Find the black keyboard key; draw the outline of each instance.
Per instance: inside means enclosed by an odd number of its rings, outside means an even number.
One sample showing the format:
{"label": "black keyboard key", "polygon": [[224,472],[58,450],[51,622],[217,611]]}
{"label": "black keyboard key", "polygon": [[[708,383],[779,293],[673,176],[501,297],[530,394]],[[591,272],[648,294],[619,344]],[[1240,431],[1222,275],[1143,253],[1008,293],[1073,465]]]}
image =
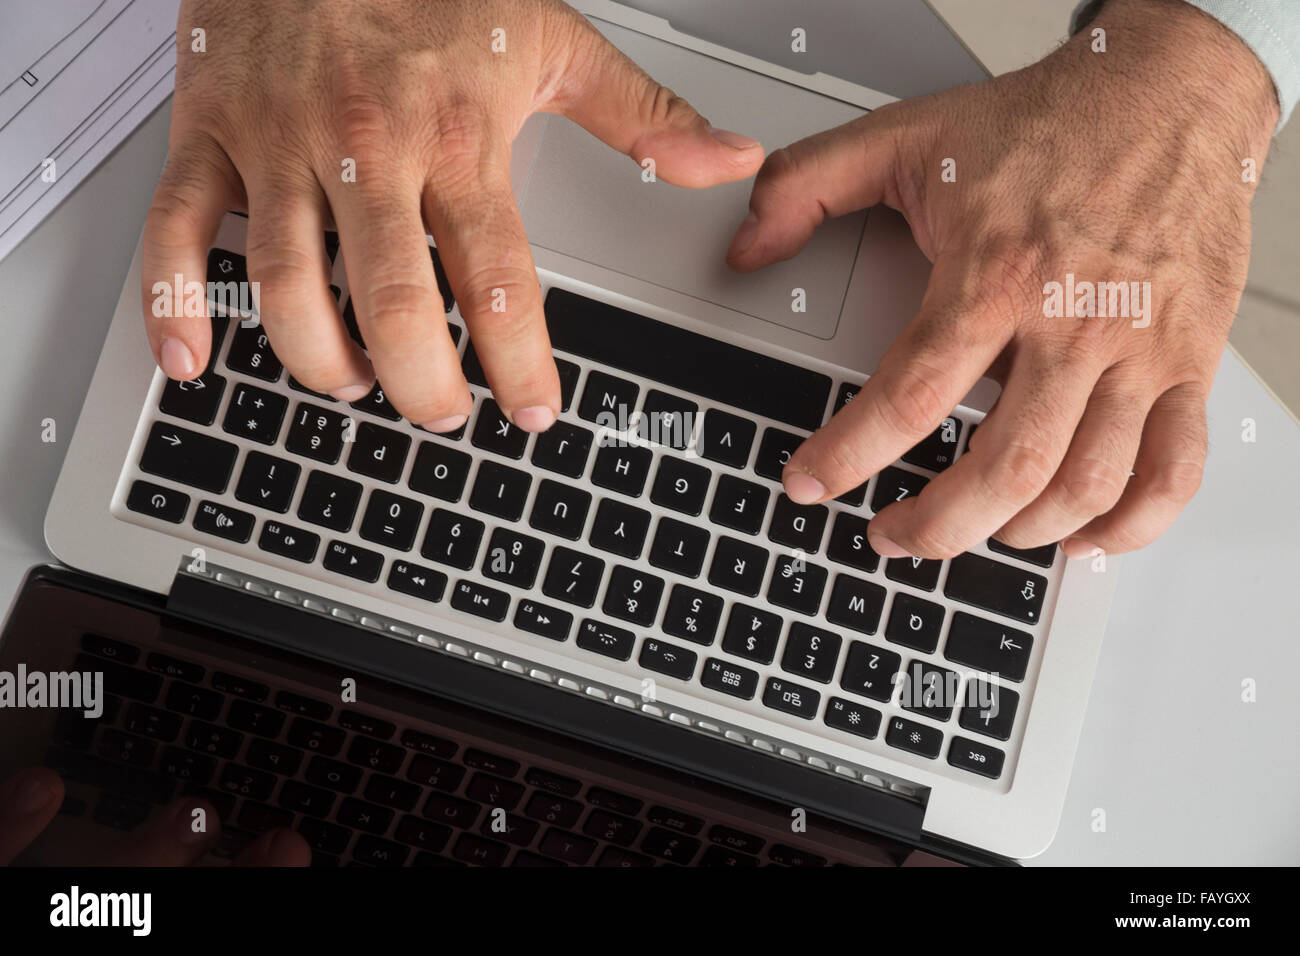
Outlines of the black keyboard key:
{"label": "black keyboard key", "polygon": [[268,800],[276,784],[275,775],[233,763],[227,763],[223,769],[218,785],[223,790],[241,797],[261,801]]}
{"label": "black keyboard key", "polygon": [[414,784],[405,782],[381,773],[372,773],[367,780],[364,795],[366,799],[380,805],[405,811],[414,810],[421,793],[420,788]]}
{"label": "black keyboard key", "polygon": [[421,753],[414,756],[407,771],[408,779],[423,786],[449,793],[458,789],[465,775],[464,767]]}
{"label": "black keyboard key", "polygon": [[623,445],[612,442],[601,446],[596,455],[590,479],[596,485],[632,497],[640,497],[648,476],[653,453],[648,448]]}
{"label": "black keyboard key", "polygon": [[304,776],[309,783],[345,794],[352,794],[360,783],[363,771],[337,760],[322,756],[314,756],[308,764]]}
{"label": "black keyboard key", "polygon": [[765,706],[806,719],[811,720],[815,718],[820,704],[820,692],[779,678],[769,678],[763,694],[763,702]]}
{"label": "black keyboard key", "polygon": [[370,835],[360,836],[352,851],[353,860],[375,867],[393,868],[402,866],[410,854],[410,849],[397,843]]}
{"label": "black keyboard key", "polygon": [[711,842],[742,853],[751,854],[759,854],[766,842],[763,838],[716,823],[709,831],[708,838]]}
{"label": "black keyboard key", "polygon": [[1014,723],[1019,701],[1019,693],[994,683],[973,678],[968,683],[964,705],[959,714],[959,724],[963,729],[1003,740],[1009,740]]}
{"label": "black keyboard key", "polygon": [[837,413],[851,402],[856,396],[861,389],[860,385],[850,384],[852,383],[841,383],[838,390],[833,409],[833,413]]}
{"label": "black keyboard key", "polygon": [[[389,740],[396,732],[396,726],[391,722],[355,711],[345,710],[340,713],[338,721],[339,725],[345,729],[382,741]],[[393,747],[392,751],[397,754],[401,753],[399,748]],[[394,770],[386,770],[383,772],[394,772]]]}
{"label": "black keyboard key", "polygon": [[945,722],[950,719],[953,709],[958,702],[959,675],[950,670],[920,661],[913,660],[904,673],[903,685],[899,704],[903,709],[926,716],[938,722]]}
{"label": "black keyboard key", "polygon": [[610,499],[601,499],[589,535],[589,542],[595,547],[631,559],[637,559],[642,551],[650,520],[650,512]]}
{"label": "black keyboard key", "polygon": [[768,857],[773,863],[783,866],[807,868],[821,867],[826,866],[828,861],[822,856],[781,844],[774,844],[769,848]]}
{"label": "black keyboard key", "polygon": [[469,864],[488,867],[498,867],[504,865],[511,849],[507,844],[483,838],[470,833],[461,833],[453,849],[453,854],[455,858]]}
{"label": "black keyboard key", "polygon": [[902,460],[910,464],[938,472],[944,470],[954,462],[956,456],[962,424],[960,420],[948,416],[931,435],[902,455]]}
{"label": "black keyboard key", "polygon": [[224,378],[212,372],[208,372],[192,380],[186,381],[167,380],[158,406],[163,413],[201,425],[210,425],[214,422],[226,382]]}
{"label": "black keyboard key", "polygon": [[830,697],[823,721],[829,727],[869,739],[876,738],[882,717],[880,711],[837,697]]}
{"label": "black keyboard key", "polygon": [[652,638],[647,638],[643,643],[638,660],[640,666],[652,671],[674,677],[680,680],[689,681],[693,675],[698,656],[695,652]]}
{"label": "black keyboard key", "polygon": [[368,422],[362,422],[356,426],[347,464],[349,470],[393,485],[400,479],[411,444],[411,436]]}
{"label": "black keyboard key", "polygon": [[[248,282],[247,266],[245,256],[214,247],[208,253],[206,281],[216,284],[234,283],[237,287]],[[232,299],[229,288],[213,289],[221,293],[224,301],[218,300],[217,304],[223,304],[228,308],[235,308],[236,304]]]}
{"label": "black keyboard key", "polygon": [[996,780],[1001,774],[1005,756],[1002,751],[983,743],[959,736],[954,736],[949,746],[948,764]]}
{"label": "black keyboard key", "polygon": [[276,382],[284,369],[272,350],[268,339],[260,324],[246,327],[241,322],[236,329],[226,360],[226,365],[230,370],[244,374],[269,382]]}
{"label": "black keyboard key", "polygon": [[313,397],[320,401],[333,404],[338,401],[330,395],[312,390],[303,384],[291,375],[287,381],[289,388],[293,390]]}
{"label": "black keyboard key", "polygon": [[524,779],[531,785],[547,792],[569,797],[576,796],[582,785],[580,781],[537,767],[529,768]]}
{"label": "black keyboard key", "polygon": [[500,777],[510,778],[517,775],[522,766],[517,761],[475,748],[469,748],[462,756],[464,763],[471,768],[485,771]]}
{"label": "black keyboard key", "polygon": [[482,522],[442,509],[435,509],[431,515],[425,537],[421,547],[421,554],[428,559],[463,570],[468,570],[473,567],[485,526]]}
{"label": "black keyboard key", "polygon": [[665,634],[689,640],[707,646],[713,643],[720,620],[724,602],[720,596],[708,593],[683,585],[678,584],[673,586],[661,628]]}
{"label": "black keyboard key", "polygon": [[763,664],[770,664],[775,657],[784,621],[777,615],[769,611],[737,603],[731,607],[722,645],[724,652]]}
{"label": "black keyboard key", "polygon": [[699,452],[704,458],[737,468],[744,468],[747,463],[757,427],[754,422],[717,409],[709,409],[705,414],[698,446]]}
{"label": "black keyboard key", "polygon": [[360,525],[360,535],[364,539],[403,551],[411,550],[425,506],[416,501],[381,490],[373,490],[371,494]]}
{"label": "black keyboard key", "polygon": [[478,816],[481,808],[478,804],[441,793],[431,793],[422,811],[423,816],[456,828],[467,829],[471,827]]}
{"label": "black keyboard key", "polygon": [[533,794],[524,811],[525,815],[535,820],[564,828],[569,828],[575,825],[585,808],[581,803],[551,793],[538,791]]}
{"label": "black keyboard key", "polygon": [[235,444],[161,422],[154,422],[151,427],[140,463],[141,471],[216,494],[225,493],[239,449]]}
{"label": "black keyboard key", "polygon": [[329,720],[333,713],[333,707],[327,703],[287,691],[279,691],[276,697],[276,704],[277,708],[297,716],[302,716],[321,721]]}
{"label": "black keyboard key", "polygon": [[884,635],[889,641],[927,653],[933,653],[938,644],[945,613],[943,606],[903,592],[896,592]]}
{"label": "black keyboard key", "polygon": [[882,702],[888,702],[892,695],[897,675],[901,669],[902,660],[899,654],[854,640],[850,645],[840,683],[844,690]]}
{"label": "black keyboard key", "polygon": [[549,479],[543,479],[539,484],[529,521],[532,527],[572,540],[577,540],[581,538],[592,498],[591,494],[581,489]]}
{"label": "black keyboard key", "polygon": [[287,451],[327,464],[336,464],[339,460],[348,435],[356,427],[353,419],[340,413],[300,401],[296,408],[284,444]]}
{"label": "black keyboard key", "polygon": [[855,508],[861,506],[865,500],[868,481],[864,481],[859,485],[852,489],[836,497],[836,501]]}
{"label": "black keyboard key", "polygon": [[797,621],[791,624],[781,665],[783,670],[823,683],[829,683],[834,675],[842,642],[840,635]]}
{"label": "black keyboard key", "polygon": [[450,601],[452,607],[479,617],[499,622],[505,620],[511,598],[506,592],[484,586],[471,581],[459,580],[454,588]]}
{"label": "black keyboard key", "polygon": [[92,815],[93,820],[100,825],[128,831],[132,830],[140,825],[150,816],[152,809],[148,803],[123,795],[105,792],[100,795]]}
{"label": "black keyboard key", "polygon": [[867,537],[868,521],[864,518],[841,511],[835,518],[827,547],[827,556],[831,560],[868,573],[876,572],[880,556],[872,549]]}
{"label": "black keyboard key", "polygon": [[[358,732],[353,738],[348,750],[347,757],[348,761],[376,772],[379,775],[389,775],[397,773],[404,761],[406,752],[403,748],[374,738]],[[372,795],[368,792],[368,798],[387,805],[396,805]],[[345,723],[341,718],[340,723]]]}
{"label": "black keyboard key", "polygon": [[942,565],[941,560],[924,559],[916,557],[890,558],[886,563],[885,573],[887,578],[926,591],[933,591],[937,584]]}
{"label": "black keyboard key", "polygon": [[471,438],[472,445],[507,458],[521,459],[530,434],[510,423],[494,399],[488,398],[482,402]]}
{"label": "black keyboard key", "polygon": [[402,732],[401,741],[402,745],[423,754],[427,754],[442,758],[451,758],[456,752],[459,746],[452,741],[412,729],[407,729]]}
{"label": "black keyboard key", "polygon": [[446,575],[433,569],[403,561],[395,561],[390,567],[387,583],[389,589],[431,602],[436,602],[442,599],[448,580]]}
{"label": "black keyboard key", "polygon": [[269,694],[269,688],[265,685],[242,676],[219,671],[213,673],[211,682],[214,689],[222,693],[230,694],[259,702],[265,700]]}
{"label": "black keyboard key", "polygon": [[758,533],[762,526],[770,491],[766,488],[730,475],[721,475],[718,481],[709,514],[710,522],[721,526],[753,535]]}
{"label": "black keyboard key", "polygon": [[1025,677],[1034,638],[1027,633],[959,611],[954,614],[943,656],[954,662],[971,666],[1019,682]]}
{"label": "black keyboard key", "polygon": [[761,476],[777,482],[781,481],[784,467],[790,460],[794,452],[803,442],[803,437],[773,428],[766,428],[754,464],[754,471]]}
{"label": "black keyboard key", "polygon": [[600,371],[593,370],[589,373],[577,413],[582,418],[617,431],[625,431],[635,408],[640,386]]}
{"label": "black keyboard key", "polygon": [[168,747],[163,750],[160,760],[159,771],[165,775],[198,786],[206,786],[214,775],[217,763],[214,759],[189,752],[178,747]]}
{"label": "black keyboard key", "polygon": [[341,855],[351,838],[351,833],[347,828],[307,816],[299,821],[297,829],[314,852],[313,863],[317,853]]}
{"label": "black keyboard key", "polygon": [[583,827],[583,833],[595,839],[625,847],[631,846],[642,829],[642,823],[629,817],[602,810],[592,810]]}
{"label": "black keyboard key", "polygon": [[215,720],[225,700],[220,693],[180,681],[174,681],[169,688],[164,705],[173,712],[205,720]]}
{"label": "black keyboard key", "polygon": [[476,772],[466,788],[466,796],[470,799],[494,809],[500,808],[512,812],[522,798],[526,788],[521,784],[484,772]]}
{"label": "black keyboard key", "polygon": [[292,722],[286,737],[287,743],[302,749],[329,757],[333,757],[339,753],[346,737],[345,732],[337,728],[322,724],[305,717],[298,717]]}
{"label": "black keyboard key", "polygon": [[643,840],[640,849],[647,854],[680,865],[687,865],[697,853],[701,845],[699,840],[664,828],[653,827]]}
{"label": "black keyboard key", "polygon": [[566,640],[572,625],[573,617],[569,612],[547,606],[528,600],[522,600],[517,607],[513,625],[521,630],[553,640],[562,641]]}
{"label": "black keyboard key", "polygon": [[847,627],[861,633],[874,634],[878,626],[887,591],[877,584],[842,574],[837,576],[826,611],[826,617],[829,622]]}
{"label": "black keyboard key", "polygon": [[472,509],[511,521],[517,521],[522,516],[532,479],[527,473],[487,460],[480,464],[469,499],[469,504]]}
{"label": "black keyboard key", "polygon": [[651,867],[655,865],[653,859],[644,855],[608,844],[604,849],[594,865],[598,867],[625,868],[636,868]]}
{"label": "black keyboard key", "polygon": [[591,607],[594,603],[603,577],[605,564],[602,560],[585,553],[557,546],[553,551],[542,589],[547,596],[585,607]]}
{"label": "black keyboard key", "polygon": [[631,657],[635,641],[635,634],[631,631],[592,619],[584,619],[579,626],[576,641],[578,647],[610,658],[627,661]]}
{"label": "black keyboard key", "polygon": [[688,835],[695,835],[699,833],[705,822],[701,819],[677,810],[660,806],[653,806],[646,813],[648,821],[657,826]]}
{"label": "black keyboard key", "polygon": [[928,483],[928,479],[912,472],[890,466],[882,470],[877,477],[871,504],[872,511],[878,513],[888,505],[919,494]]}
{"label": "black keyboard key", "polygon": [[583,474],[594,436],[591,431],[565,421],[557,421],[551,428],[537,436],[531,459],[535,466],[572,478],[579,478]]}
{"label": "black keyboard key", "polygon": [[252,733],[270,739],[278,737],[287,719],[283,712],[242,699],[232,701],[225,721],[229,726],[242,732]]}
{"label": "black keyboard key", "polygon": [[751,868],[760,866],[758,859],[752,856],[716,845],[707,847],[697,866],[704,867]]}
{"label": "black keyboard key", "polygon": [[541,828],[538,824],[519,816],[507,813],[494,811],[486,817],[480,827],[480,833],[486,836],[502,840],[517,846],[528,846]]}
{"label": "black keyboard key", "polygon": [[111,660],[119,661],[127,665],[135,663],[140,657],[140,649],[131,644],[93,633],[84,633],[81,638],[81,646],[84,651]]}
{"label": "black keyboard key", "polygon": [[402,843],[433,853],[441,852],[451,838],[452,831],[449,827],[411,815],[405,815],[401,820],[395,832],[395,838]]}
{"label": "black keyboard key", "polygon": [[757,691],[759,674],[755,671],[715,658],[709,658],[705,662],[700,678],[701,686],[747,700],[752,699]]}
{"label": "black keyboard key", "polygon": [[703,567],[710,536],[704,528],[670,518],[661,518],[647,559],[652,565],[692,578],[698,577]]}
{"label": "black keyboard key", "polygon": [[651,502],[693,516],[698,516],[702,512],[707,493],[711,475],[706,467],[664,454],[660,461],[651,493]]}
{"label": "black keyboard key", "polygon": [[356,482],[314,469],[308,476],[297,512],[299,518],[310,523],[323,526],[339,532],[345,532],[350,528],[361,498],[362,486]]}
{"label": "black keyboard key", "polygon": [[553,859],[572,865],[581,866],[587,863],[597,847],[596,841],[552,826],[546,831],[538,847],[540,853]]}
{"label": "black keyboard key", "polygon": [[142,670],[126,666],[113,660],[105,659],[81,653],[76,656],[73,669],[82,672],[102,672],[104,676],[104,689],[108,694],[149,703],[155,702],[163,684],[161,677]]}
{"label": "black keyboard key", "polygon": [[810,616],[816,616],[827,579],[827,569],[809,563],[800,556],[780,555],[776,559],[774,572],[767,593],[768,602]]}
{"label": "black keyboard key", "polygon": [[276,442],[289,402],[284,396],[239,382],[234,388],[223,423],[223,431],[257,442],[270,445]]}
{"label": "black keyboard key", "polygon": [[386,833],[395,813],[390,809],[382,807],[348,796],[340,804],[336,817],[337,821],[344,826],[362,831],[366,833],[378,835]]}
{"label": "black keyboard key", "polygon": [[652,443],[664,445],[680,451],[685,450],[690,442],[698,415],[698,404],[685,398],[652,388],[647,392],[637,424],[637,432],[641,438]]}
{"label": "black keyboard key", "polygon": [[182,522],[187,512],[190,500],[189,496],[177,491],[142,480],[135,480],[132,485],[127,497],[126,503],[129,510],[154,517],[174,523]]}
{"label": "black keyboard key", "polygon": [[721,536],[718,540],[708,578],[711,584],[752,597],[757,596],[761,588],[768,557],[766,550],[726,536]]}
{"label": "black keyboard key", "polygon": [[271,741],[254,739],[250,741],[245,757],[246,762],[251,766],[286,776],[291,776],[297,774],[303,755],[301,751]]}
{"label": "black keyboard key", "polygon": [[247,542],[251,537],[255,522],[254,515],[211,501],[204,500],[199,502],[192,522],[195,529],[202,532],[236,542]]}
{"label": "black keyboard key", "polygon": [[589,790],[586,796],[587,802],[593,806],[605,809],[628,816],[634,816],[640,813],[643,803],[640,799],[601,787],[593,786]]}
{"label": "black keyboard key", "polygon": [[830,509],[821,505],[797,505],[784,494],[780,494],[777,498],[768,532],[769,538],[778,544],[811,554],[818,552]]}
{"label": "black keyboard key", "polygon": [[357,410],[378,416],[394,422],[401,420],[401,416],[388,400],[380,384],[376,383],[365,397],[358,401],[351,403],[351,407]]}
{"label": "black keyboard key", "polygon": [[[820,426],[832,385],[828,377],[758,353],[556,288],[547,293],[545,308],[549,334],[555,348],[660,382],[671,388],[781,421],[810,431]],[[630,412],[636,395],[623,401]]]}
{"label": "black keyboard key", "polygon": [[539,539],[504,528],[498,528],[493,531],[483,561],[482,570],[483,576],[524,589],[531,588],[539,571],[545,547],[544,542]]}
{"label": "black keyboard key", "polygon": [[198,720],[192,720],[189,725],[185,739],[185,746],[192,751],[225,759],[233,759],[244,739],[242,734],[228,728],[224,728]]}
{"label": "black keyboard key", "polygon": [[[561,387],[561,411],[568,411],[572,402],[581,370],[577,364],[560,358],[554,358]],[[472,341],[467,347],[463,363],[463,370],[467,380],[471,383],[485,388],[490,387]],[[454,331],[460,330],[453,326]]]}
{"label": "black keyboard key", "polygon": [[943,742],[943,732],[935,728],[899,717],[890,718],[885,739],[889,745],[913,754],[933,759],[938,757]]}
{"label": "black keyboard key", "polygon": [[147,768],[152,764],[157,748],[155,743],[138,735],[126,733],[110,727],[103,732],[96,748],[96,753],[103,758],[134,767]]}
{"label": "black keyboard key", "polygon": [[305,563],[313,561],[320,542],[319,536],[314,533],[276,522],[268,521],[264,524],[258,543],[262,550]]}
{"label": "black keyboard key", "polygon": [[452,502],[459,500],[465,485],[472,460],[469,454],[438,442],[424,441],[419,445],[407,484],[413,491]]}
{"label": "black keyboard key", "polygon": [[356,579],[372,583],[378,581],[384,562],[383,554],[348,543],[335,540],[331,542],[324,552],[323,565],[327,570]]}
{"label": "black keyboard key", "polygon": [[301,470],[299,464],[251,450],[246,457],[235,492],[235,497],[242,502],[282,514],[288,512]]}
{"label": "black keyboard key", "polygon": [[661,578],[618,564],[611,572],[602,609],[608,615],[645,627],[652,626],[656,618],[665,583]]}
{"label": "black keyboard key", "polygon": [[1025,622],[1034,623],[1040,619],[1047,583],[1046,578],[975,554],[965,553],[952,559],[944,590],[949,598]]}
{"label": "black keyboard key", "polygon": [[987,545],[989,550],[1034,564],[1044,568],[1051,568],[1055,560],[1057,549],[1057,544],[1051,544],[1029,549],[1015,549],[993,538],[988,538]]}

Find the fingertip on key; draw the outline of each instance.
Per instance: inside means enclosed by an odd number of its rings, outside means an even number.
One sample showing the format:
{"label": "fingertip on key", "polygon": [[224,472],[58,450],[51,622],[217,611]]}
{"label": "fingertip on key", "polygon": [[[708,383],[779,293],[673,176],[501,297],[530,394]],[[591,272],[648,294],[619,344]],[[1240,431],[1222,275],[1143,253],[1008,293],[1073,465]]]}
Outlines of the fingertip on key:
{"label": "fingertip on key", "polygon": [[165,338],[160,345],[160,365],[165,374],[172,380],[183,381],[193,379],[197,364],[191,351],[181,340],[174,338]]}
{"label": "fingertip on key", "polygon": [[539,405],[526,408],[516,411],[511,417],[514,424],[523,431],[530,432],[543,432],[550,428],[555,422],[557,417],[555,411],[548,407]]}
{"label": "fingertip on key", "polygon": [[806,472],[796,471],[788,471],[783,477],[783,485],[787,495],[794,502],[798,504],[814,504],[826,496],[826,490],[821,482]]}

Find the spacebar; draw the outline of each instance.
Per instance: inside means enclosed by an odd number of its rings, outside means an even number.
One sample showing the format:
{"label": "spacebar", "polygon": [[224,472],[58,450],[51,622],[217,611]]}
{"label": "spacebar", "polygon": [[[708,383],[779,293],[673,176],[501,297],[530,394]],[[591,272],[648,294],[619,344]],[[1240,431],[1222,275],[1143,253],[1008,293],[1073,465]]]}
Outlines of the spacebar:
{"label": "spacebar", "polygon": [[688,392],[809,431],[820,427],[831,390],[831,378],[770,357],[554,287],[546,296],[545,311],[551,341],[554,348]]}

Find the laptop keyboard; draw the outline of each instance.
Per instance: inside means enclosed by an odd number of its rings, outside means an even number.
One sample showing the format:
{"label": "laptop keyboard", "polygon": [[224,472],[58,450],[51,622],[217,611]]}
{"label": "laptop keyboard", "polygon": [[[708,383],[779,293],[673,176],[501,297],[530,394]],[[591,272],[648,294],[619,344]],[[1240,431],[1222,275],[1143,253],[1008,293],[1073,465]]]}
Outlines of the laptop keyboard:
{"label": "laptop keyboard", "polygon": [[216,808],[223,822],[217,856],[232,858],[267,828],[292,827],[312,846],[314,866],[542,866],[591,865],[617,867],[680,865],[751,867],[760,865],[823,866],[832,861],[800,844],[798,837],[755,826],[744,830],[631,788],[573,776],[574,770],[512,757],[447,727],[435,733],[286,689],[275,689],[255,678],[88,632],[72,667],[105,674],[105,705],[98,721],[70,711],[59,717],[46,763],[74,784],[61,813],[130,832],[179,792],[204,798]]}
{"label": "laptop keyboard", "polygon": [[[958,413],[894,464],[828,505],[798,506],[781,492],[781,467],[804,437],[855,396],[858,385],[618,308],[557,286],[546,291],[545,310],[563,390],[563,412],[553,429],[534,437],[511,426],[489,394],[480,364],[450,303],[448,320],[475,398],[475,412],[458,434],[436,436],[402,420],[379,388],[351,405],[311,392],[287,375],[260,327],[216,317],[210,367],[194,382],[166,382],[143,412],[141,452],[124,473],[122,516],[191,539],[354,589],[416,605],[429,613],[565,648],[575,664],[602,659],[724,707],[737,727],[752,713],[864,752],[881,754],[980,786],[1009,786],[1061,562],[1054,546],[1019,552],[996,542],[948,561],[879,558],[866,541],[868,518],[890,502],[915,495],[962,452],[975,426]],[[237,252],[213,250],[217,257],[245,267]],[[349,330],[364,346],[348,301]]]}

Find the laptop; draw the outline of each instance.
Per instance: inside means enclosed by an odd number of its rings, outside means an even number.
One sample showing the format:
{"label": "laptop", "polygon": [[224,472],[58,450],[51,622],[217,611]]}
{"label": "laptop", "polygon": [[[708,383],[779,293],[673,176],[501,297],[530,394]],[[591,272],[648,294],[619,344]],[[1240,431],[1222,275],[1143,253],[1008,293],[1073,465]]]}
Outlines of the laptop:
{"label": "laptop", "polygon": [[[214,308],[212,360],[194,382],[169,383],[142,344],[138,248],[46,517],[47,544],[64,567],[34,569],[10,614],[0,665],[104,674],[106,705],[93,721],[67,712],[11,711],[0,771],[45,760],[71,781],[68,805],[31,857],[49,861],[128,837],[156,805],[185,790],[209,796],[222,812],[225,854],[268,826],[291,826],[307,838],[320,865],[771,865],[997,863],[1034,856],[1051,842],[1060,814],[1115,578],[1048,548],[1017,552],[993,540],[949,561],[881,559],[866,544],[867,521],[887,503],[915,493],[961,455],[998,389],[983,381],[934,434],[860,487],[825,506],[795,506],[781,493],[780,470],[794,446],[851,398],[920,301],[929,269],[900,217],[881,209],[826,222],[800,256],[748,277],[729,273],[721,256],[747,205],[748,182],[695,192],[643,180],[640,170],[559,117],[533,117],[512,151],[514,188],[535,257],[565,402],[557,426],[535,437],[512,428],[494,403],[432,244],[430,250],[476,407],[460,433],[434,436],[400,419],[377,388],[351,406],[308,391],[283,370],[255,319]],[[840,75],[799,70],[778,50],[800,25],[782,10],[755,16],[746,41],[727,46],[681,2],[575,3],[612,42],[719,125],[756,136],[769,150],[892,101],[893,94]],[[920,4],[879,5],[920,44],[907,59],[980,72],[932,12]],[[228,215],[209,255],[209,290],[244,278],[245,220]],[[324,237],[345,319],[359,343],[338,243]]]}

